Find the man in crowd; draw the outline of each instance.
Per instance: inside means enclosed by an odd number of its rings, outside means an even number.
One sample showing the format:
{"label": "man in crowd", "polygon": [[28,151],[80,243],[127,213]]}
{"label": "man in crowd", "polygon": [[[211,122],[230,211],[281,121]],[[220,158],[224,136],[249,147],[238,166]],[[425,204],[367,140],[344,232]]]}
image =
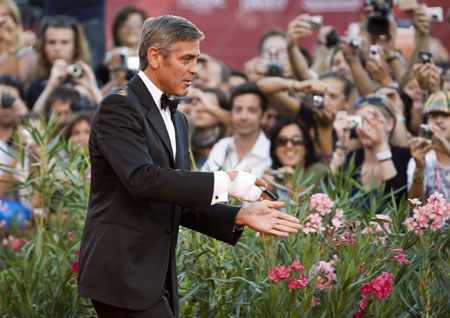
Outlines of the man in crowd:
{"label": "man in crowd", "polygon": [[232,93],[231,98],[231,123],[234,130],[233,136],[221,139],[212,149],[207,160],[203,166],[203,170],[208,171],[214,171],[220,169],[252,169],[252,173],[258,176],[262,176],[265,170],[270,167],[271,161],[269,152],[270,142],[265,135],[261,128],[261,122],[262,116],[266,107],[266,101],[264,97],[258,90],[255,84],[251,83],[245,83],[235,88]]}

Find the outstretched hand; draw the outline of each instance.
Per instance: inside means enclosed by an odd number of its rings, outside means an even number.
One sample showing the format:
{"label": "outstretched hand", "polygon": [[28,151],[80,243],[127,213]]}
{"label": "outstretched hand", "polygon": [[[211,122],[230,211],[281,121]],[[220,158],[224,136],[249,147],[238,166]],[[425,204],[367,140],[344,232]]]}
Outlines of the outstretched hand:
{"label": "outstretched hand", "polygon": [[277,210],[278,209],[284,206],[284,202],[268,201],[265,200],[260,202],[254,203],[249,206],[241,208],[237,214],[235,220],[236,225],[241,226],[247,225],[254,230],[265,234],[269,234],[283,237],[287,237],[290,233],[295,234],[302,228],[297,218]]}

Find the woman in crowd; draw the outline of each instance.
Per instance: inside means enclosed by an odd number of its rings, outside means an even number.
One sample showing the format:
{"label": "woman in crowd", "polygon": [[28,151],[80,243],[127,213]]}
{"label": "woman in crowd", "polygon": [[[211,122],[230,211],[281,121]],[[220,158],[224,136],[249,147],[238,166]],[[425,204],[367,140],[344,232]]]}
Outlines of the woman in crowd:
{"label": "woman in crowd", "polygon": [[230,112],[226,96],[221,90],[212,88],[192,88],[188,94],[188,97],[191,102],[191,109],[189,118],[191,126],[193,127],[191,134],[191,146],[197,167],[201,167],[205,162],[213,145],[227,134],[230,120]]}
{"label": "woman in crowd", "polygon": [[74,114],[67,125],[63,133],[64,138],[67,140],[72,140],[72,144],[79,145],[86,151],[88,151],[90,130],[91,126],[91,122],[93,115],[93,111],[84,110],[86,111],[80,111]]}
{"label": "woman in crowd", "polygon": [[80,25],[75,19],[64,16],[55,16],[49,17],[42,22],[38,34],[39,41],[37,46],[38,58],[38,73],[40,77],[32,83],[28,93],[27,100],[28,107],[32,108],[34,112],[41,112],[44,110],[46,101],[51,92],[62,83],[70,83],[78,90],[83,91],[83,96],[87,99],[97,104],[103,96],[98,88],[96,78],[89,64],[90,58],[87,42],[83,31]]}
{"label": "woman in crowd", "polygon": [[427,100],[424,106],[423,111],[430,134],[425,132],[417,137],[413,138],[409,141],[412,157],[408,165],[408,197],[413,198],[419,198],[423,200],[434,192],[438,192],[443,194],[446,200],[450,200],[450,91],[440,91],[431,95]]}
{"label": "woman in crowd", "polygon": [[20,13],[17,6],[13,0],[0,0],[0,74],[3,74],[19,76],[19,62],[17,53],[23,46],[23,31],[21,21]]}
{"label": "woman in crowd", "polygon": [[356,127],[356,133],[360,142],[362,147],[354,151],[347,154],[348,144],[351,128],[352,118],[348,116],[346,111],[342,111],[338,113],[333,125],[338,138],[335,151],[330,166],[332,172],[336,174],[342,165],[347,165],[354,154],[354,162],[357,169],[357,178],[367,191],[381,188],[383,181],[386,185],[385,192],[388,193],[392,190],[399,190],[397,194],[398,199],[405,192],[407,163],[411,156],[408,148],[393,147],[390,142],[393,129],[395,125],[395,116],[393,108],[389,100],[381,95],[370,94],[357,100],[355,104],[356,114],[360,119],[361,125]]}
{"label": "woman in crowd", "polygon": [[280,119],[274,128],[271,140],[270,153],[272,160],[272,169],[268,171],[264,174],[264,178],[275,188],[280,185],[290,192],[297,192],[304,189],[296,188],[292,188],[297,182],[293,181],[296,169],[303,173],[303,179],[307,178],[310,183],[314,185],[313,191],[317,190],[324,175],[327,170],[326,166],[316,159],[313,142],[308,133],[307,127],[300,119],[286,117]]}
{"label": "woman in crowd", "polygon": [[126,83],[139,68],[137,53],[138,42],[142,32],[143,23],[147,17],[144,11],[134,7],[125,7],[118,12],[114,18],[112,30],[113,40],[111,49],[106,53],[105,58],[101,66],[96,70],[96,74],[100,81],[104,84],[102,88],[102,93],[106,94],[114,87],[119,87]]}

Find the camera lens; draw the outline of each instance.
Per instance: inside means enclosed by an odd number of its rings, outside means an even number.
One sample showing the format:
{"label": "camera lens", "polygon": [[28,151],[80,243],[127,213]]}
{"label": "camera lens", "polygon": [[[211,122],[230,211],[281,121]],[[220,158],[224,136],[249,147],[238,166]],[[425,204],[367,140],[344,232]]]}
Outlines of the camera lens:
{"label": "camera lens", "polygon": [[67,72],[71,77],[75,77],[76,78],[81,77],[82,73],[82,69],[80,65],[78,64],[71,64],[67,66]]}

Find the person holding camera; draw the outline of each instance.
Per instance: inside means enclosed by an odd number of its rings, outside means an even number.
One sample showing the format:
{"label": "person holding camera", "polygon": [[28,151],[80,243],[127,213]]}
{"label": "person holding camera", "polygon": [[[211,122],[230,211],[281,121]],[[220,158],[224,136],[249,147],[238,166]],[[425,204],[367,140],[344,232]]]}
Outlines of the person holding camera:
{"label": "person holding camera", "polygon": [[[385,193],[389,193],[391,189],[399,191],[395,197],[400,198],[405,191],[407,162],[411,156],[408,148],[403,148],[391,146],[390,140],[395,124],[395,113],[389,100],[383,96],[374,94],[370,94],[359,98],[355,103],[356,112],[354,116],[349,116],[346,111],[342,111],[338,112],[333,125],[338,139],[330,166],[331,171],[336,175],[342,165],[347,166],[354,155],[354,163],[357,168],[357,173],[356,177],[366,190],[370,191],[379,188],[384,181],[385,185]],[[351,129],[355,129],[356,133],[362,147],[347,154]]]}
{"label": "person holding camera", "polygon": [[137,53],[137,48],[140,36],[142,31],[142,27],[147,15],[144,10],[131,6],[127,6],[118,11],[113,20],[112,31],[113,38],[110,50],[106,53],[102,63],[95,71],[96,76],[102,83],[101,91],[105,96],[112,88],[121,86],[131,79],[133,75],[137,72],[139,67]]}
{"label": "person holding camera", "polygon": [[450,91],[438,91],[430,96],[424,104],[423,111],[427,125],[422,125],[419,136],[410,139],[409,144],[411,151],[412,157],[408,164],[408,197],[424,200],[430,195],[435,192],[443,194],[446,201],[450,199]]}
{"label": "person holding camera", "polygon": [[87,99],[97,104],[103,96],[98,88],[95,76],[89,64],[89,52],[87,42],[80,24],[75,19],[65,16],[55,16],[49,17],[42,21],[39,31],[37,51],[38,51],[38,63],[40,78],[33,82],[30,87],[27,98],[28,107],[33,109],[34,112],[43,112],[45,106],[46,100],[52,91],[62,83],[70,83],[75,86],[80,86],[85,93]]}

